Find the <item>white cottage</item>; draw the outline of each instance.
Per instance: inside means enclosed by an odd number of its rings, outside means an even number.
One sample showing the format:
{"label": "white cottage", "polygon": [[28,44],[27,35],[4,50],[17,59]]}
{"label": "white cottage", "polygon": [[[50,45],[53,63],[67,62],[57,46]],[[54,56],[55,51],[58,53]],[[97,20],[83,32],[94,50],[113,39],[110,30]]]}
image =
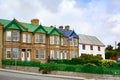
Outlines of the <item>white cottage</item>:
{"label": "white cottage", "polygon": [[86,54],[90,54],[98,56],[101,56],[104,60],[105,58],[105,46],[99,39],[94,36],[92,36],[86,35],[82,34],[77,35],[79,36],[79,56]]}

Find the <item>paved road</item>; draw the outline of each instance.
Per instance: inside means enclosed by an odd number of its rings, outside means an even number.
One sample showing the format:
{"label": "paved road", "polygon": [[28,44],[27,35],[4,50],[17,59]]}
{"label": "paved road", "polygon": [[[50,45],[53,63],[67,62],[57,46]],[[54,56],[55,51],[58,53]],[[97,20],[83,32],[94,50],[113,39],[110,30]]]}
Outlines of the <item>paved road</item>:
{"label": "paved road", "polygon": [[61,78],[51,77],[41,76],[35,75],[23,74],[10,72],[2,71],[0,71],[0,80],[72,80],[74,79],[69,79]]}

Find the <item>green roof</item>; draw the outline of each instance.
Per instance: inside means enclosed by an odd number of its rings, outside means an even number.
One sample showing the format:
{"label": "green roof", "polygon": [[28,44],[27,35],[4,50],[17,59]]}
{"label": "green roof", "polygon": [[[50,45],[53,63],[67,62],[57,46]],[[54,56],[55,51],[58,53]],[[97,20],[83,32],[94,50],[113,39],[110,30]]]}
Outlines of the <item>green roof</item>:
{"label": "green roof", "polygon": [[50,27],[40,25],[42,24],[38,25],[34,25],[30,23],[19,22],[18,20],[14,19],[12,21],[3,19],[0,19],[0,23],[4,25],[4,29],[17,29],[22,31],[35,32],[33,33],[37,32],[46,33],[49,35],[54,35],[52,34],[58,35],[62,35],[63,37],[63,34],[58,31],[55,27],[52,26]]}

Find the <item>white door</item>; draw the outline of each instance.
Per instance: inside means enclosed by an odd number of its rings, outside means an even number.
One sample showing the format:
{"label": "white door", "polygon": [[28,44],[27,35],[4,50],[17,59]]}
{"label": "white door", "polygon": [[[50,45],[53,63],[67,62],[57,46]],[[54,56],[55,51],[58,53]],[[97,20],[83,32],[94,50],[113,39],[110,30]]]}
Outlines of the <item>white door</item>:
{"label": "white door", "polygon": [[21,57],[23,62],[25,59],[25,52],[22,52],[22,56]]}
{"label": "white door", "polygon": [[27,61],[30,61],[30,51],[27,51]]}

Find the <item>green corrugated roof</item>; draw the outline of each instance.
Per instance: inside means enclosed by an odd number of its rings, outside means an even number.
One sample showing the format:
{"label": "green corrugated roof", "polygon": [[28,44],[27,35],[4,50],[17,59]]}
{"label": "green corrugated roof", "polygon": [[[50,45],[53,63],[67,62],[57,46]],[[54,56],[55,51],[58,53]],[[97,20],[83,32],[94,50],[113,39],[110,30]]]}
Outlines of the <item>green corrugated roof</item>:
{"label": "green corrugated roof", "polygon": [[8,20],[0,19],[0,23],[4,25],[5,27],[9,22],[10,24],[10,20]]}
{"label": "green corrugated roof", "polygon": [[[5,28],[7,26],[7,29],[21,29],[22,31],[28,31],[28,32],[45,32],[46,31],[48,35],[48,34],[51,35],[51,34],[56,34],[56,35],[64,35],[61,33],[55,27],[47,27],[47,26],[42,26],[44,29],[41,28],[38,28],[39,27],[39,25],[34,25],[29,23],[19,22],[15,18],[14,21],[13,20],[11,21],[10,20],[0,19],[0,23],[4,25]],[[13,23],[12,22],[13,21]],[[44,30],[46,30],[44,31]],[[10,23],[11,23],[11,24]],[[9,25],[10,24],[10,25]]]}

